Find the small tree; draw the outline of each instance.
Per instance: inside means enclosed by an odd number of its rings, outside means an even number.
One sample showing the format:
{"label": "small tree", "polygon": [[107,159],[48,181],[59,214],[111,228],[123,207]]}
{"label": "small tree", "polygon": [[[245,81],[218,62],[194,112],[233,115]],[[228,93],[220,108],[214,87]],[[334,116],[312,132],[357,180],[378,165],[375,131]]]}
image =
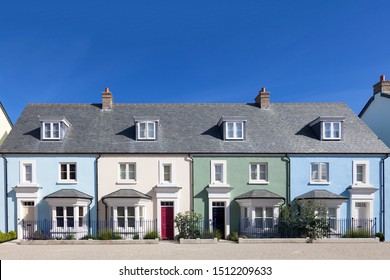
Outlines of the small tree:
{"label": "small tree", "polygon": [[200,225],[201,220],[202,222],[202,215],[193,212],[187,211],[186,212],[177,214],[174,220],[176,228],[178,229],[179,234],[179,238],[191,239],[200,238],[201,234]]}
{"label": "small tree", "polygon": [[329,231],[329,226],[326,219],[326,208],[321,204],[315,201],[311,200],[301,200],[299,201],[295,201],[294,205],[288,205],[283,207],[280,214],[279,233],[284,237],[306,237],[313,239],[323,237],[327,235]]}

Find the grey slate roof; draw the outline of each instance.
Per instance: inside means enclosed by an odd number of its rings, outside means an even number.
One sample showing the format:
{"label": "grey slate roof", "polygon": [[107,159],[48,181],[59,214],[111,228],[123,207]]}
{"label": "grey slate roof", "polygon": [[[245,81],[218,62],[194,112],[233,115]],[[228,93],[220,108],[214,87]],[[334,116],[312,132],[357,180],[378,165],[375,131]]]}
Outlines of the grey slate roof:
{"label": "grey slate roof", "polygon": [[121,189],[107,195],[103,197],[102,196],[102,200],[109,198],[134,198],[149,199],[150,201],[151,197],[150,196],[142,193],[133,189]]}
{"label": "grey slate roof", "polygon": [[246,199],[283,199],[285,198],[281,196],[270,191],[263,189],[256,189],[243,194],[236,197],[235,200]]}
{"label": "grey slate roof", "polygon": [[[297,153],[301,154],[320,153],[354,153],[358,154],[373,153],[390,153],[389,149],[344,103],[272,103],[270,109],[261,109],[254,104],[114,104],[112,111],[101,110],[101,104],[34,104],[26,106],[15,126],[0,149],[0,153],[35,153],[40,154],[63,153],[85,154],[108,153],[223,153],[240,154],[244,153],[271,154]],[[321,116],[344,116],[343,141],[319,141],[309,123]],[[39,116],[54,116],[65,117],[71,124],[63,141],[40,141],[40,125]],[[242,141],[223,141],[220,129],[217,125],[222,116],[239,116],[246,119],[246,139]],[[136,141],[134,119],[138,116],[154,116],[159,119],[158,141]]]}
{"label": "grey slate roof", "polygon": [[45,199],[48,198],[74,198],[87,199],[92,200],[93,198],[93,197],[89,195],[74,189],[62,189],[46,196]]}
{"label": "grey slate roof", "polygon": [[317,190],[313,190],[304,194],[301,195],[295,198],[296,200],[307,199],[347,199],[347,197],[335,194],[323,189],[319,189]]}

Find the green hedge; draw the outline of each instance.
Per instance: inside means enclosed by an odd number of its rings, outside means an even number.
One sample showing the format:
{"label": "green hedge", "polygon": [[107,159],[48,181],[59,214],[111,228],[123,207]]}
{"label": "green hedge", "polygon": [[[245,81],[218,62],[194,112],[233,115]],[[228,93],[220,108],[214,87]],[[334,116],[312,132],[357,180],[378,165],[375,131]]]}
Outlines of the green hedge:
{"label": "green hedge", "polygon": [[17,235],[15,231],[11,231],[7,233],[2,233],[0,230],[0,243],[6,242],[7,241],[12,240],[17,238]]}

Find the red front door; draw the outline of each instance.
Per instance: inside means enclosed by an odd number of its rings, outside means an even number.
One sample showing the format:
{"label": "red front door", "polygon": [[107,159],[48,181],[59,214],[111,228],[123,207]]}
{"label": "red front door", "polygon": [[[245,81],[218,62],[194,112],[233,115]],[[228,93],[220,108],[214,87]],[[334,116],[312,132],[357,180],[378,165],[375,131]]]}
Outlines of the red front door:
{"label": "red front door", "polygon": [[174,237],[174,212],[174,208],[171,206],[161,206],[161,235],[162,239],[173,239]]}

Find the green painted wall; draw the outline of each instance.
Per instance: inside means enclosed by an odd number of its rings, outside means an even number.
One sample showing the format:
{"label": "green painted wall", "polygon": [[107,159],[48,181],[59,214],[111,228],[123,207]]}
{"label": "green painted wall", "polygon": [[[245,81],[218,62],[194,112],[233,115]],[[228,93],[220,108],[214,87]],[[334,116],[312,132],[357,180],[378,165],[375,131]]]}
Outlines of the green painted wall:
{"label": "green painted wall", "polygon": [[[211,160],[226,160],[227,166],[227,182],[233,189],[230,194],[230,205],[231,209],[230,214],[230,218],[231,232],[238,231],[240,215],[240,208],[238,203],[234,199],[240,195],[255,189],[265,189],[282,196],[286,198],[287,182],[287,162],[285,158],[279,157],[201,157],[193,156],[193,168],[194,172],[193,176],[194,186],[194,211],[201,214],[204,218],[208,220],[208,194],[206,187],[210,184],[211,170]],[[268,162],[268,180],[269,184],[249,184],[249,164],[256,162]]]}

